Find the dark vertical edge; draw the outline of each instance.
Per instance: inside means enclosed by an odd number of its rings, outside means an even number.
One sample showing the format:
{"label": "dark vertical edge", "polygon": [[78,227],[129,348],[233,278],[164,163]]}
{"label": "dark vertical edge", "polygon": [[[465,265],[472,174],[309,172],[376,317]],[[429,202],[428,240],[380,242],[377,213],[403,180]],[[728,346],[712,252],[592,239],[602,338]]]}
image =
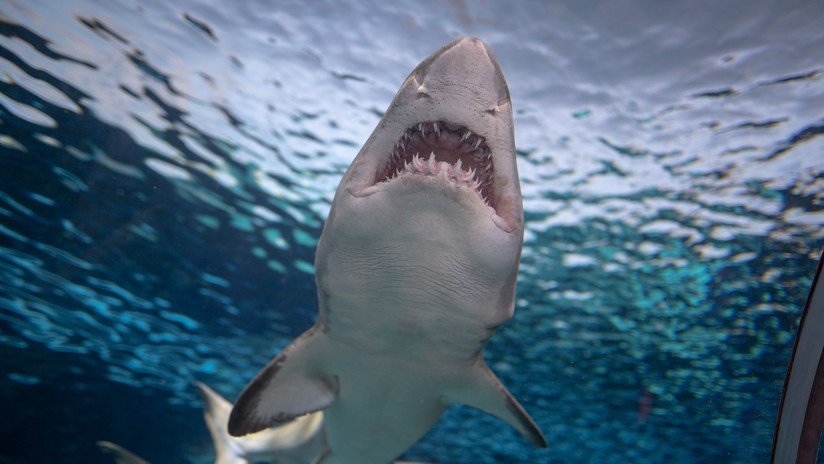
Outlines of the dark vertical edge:
{"label": "dark vertical edge", "polygon": [[819,356],[819,360],[810,395],[800,436],[796,459],[796,464],[816,464],[822,429],[822,424],[824,424],[824,348]]}
{"label": "dark vertical edge", "polygon": [[[824,252],[819,259],[817,267],[812,283],[811,288],[806,301],[794,342],[792,353],[788,365],[778,409],[778,414],[773,436],[770,463],[777,464],[775,458],[778,436],[782,421],[782,415],[786,398],[787,390],[797,352],[799,342],[804,333],[805,322],[810,312],[816,287],[824,267]],[[822,361],[820,357],[811,395],[814,396],[817,383],[821,389],[822,378]],[[799,461],[801,450],[801,445],[799,442],[799,447],[796,464],[805,464],[809,463],[814,464],[818,447],[817,441],[814,446],[815,450],[811,461]],[[812,398],[810,398],[805,416],[804,428],[808,426],[807,421],[811,413],[810,407],[813,403]],[[818,427],[818,433],[820,436],[821,424],[819,420]],[[819,408],[824,405],[820,403],[824,398],[819,399]],[[804,429],[802,429],[802,440],[805,435]]]}

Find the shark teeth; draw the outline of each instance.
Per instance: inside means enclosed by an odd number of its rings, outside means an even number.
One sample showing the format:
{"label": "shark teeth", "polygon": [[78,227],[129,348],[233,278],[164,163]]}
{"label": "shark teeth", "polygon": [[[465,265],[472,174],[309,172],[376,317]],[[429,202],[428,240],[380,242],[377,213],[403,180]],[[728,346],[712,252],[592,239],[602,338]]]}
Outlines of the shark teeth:
{"label": "shark teeth", "polygon": [[490,150],[484,138],[465,127],[442,121],[416,123],[402,134],[378,177],[376,182],[387,182],[395,178],[409,174],[442,175],[461,186],[474,189],[486,204],[492,204],[494,189],[494,165]]}
{"label": "shark teeth", "polygon": [[466,170],[462,169],[460,159],[454,165],[443,161],[438,161],[434,152],[431,152],[429,157],[425,159],[417,152],[410,161],[406,161],[396,174],[392,178],[412,175],[433,176],[437,176],[445,178],[460,187],[469,188],[475,191],[484,203],[488,206],[490,205],[482,194],[482,180],[478,178],[477,174],[474,168]]}
{"label": "shark teeth", "polygon": [[435,160],[435,155],[432,151],[428,160],[427,166],[430,172],[437,174],[437,166]]}

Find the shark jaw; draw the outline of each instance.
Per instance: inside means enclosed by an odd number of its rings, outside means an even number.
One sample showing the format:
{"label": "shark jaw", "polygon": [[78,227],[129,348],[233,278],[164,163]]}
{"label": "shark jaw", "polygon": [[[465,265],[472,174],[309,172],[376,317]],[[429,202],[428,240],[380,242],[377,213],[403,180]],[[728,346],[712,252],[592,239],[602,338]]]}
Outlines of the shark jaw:
{"label": "shark jaw", "polygon": [[[387,182],[396,177],[409,174],[434,175],[442,173],[447,180],[451,180],[459,186],[471,187],[486,204],[490,206],[493,190],[493,163],[489,150],[483,138],[472,133],[468,128],[453,126],[446,122],[425,122],[407,130],[397,144],[384,169],[383,182]],[[425,156],[427,150],[430,154],[427,160]],[[422,159],[420,153],[425,153]]]}
{"label": "shark jaw", "polygon": [[471,188],[486,205],[490,206],[493,199],[494,181],[493,163],[490,151],[483,138],[463,126],[454,126],[446,121],[419,123],[406,131],[396,145],[391,155],[385,164],[382,173],[377,176],[377,184],[390,181],[397,177],[409,175],[434,176],[441,174],[444,180],[453,182],[457,187]]}

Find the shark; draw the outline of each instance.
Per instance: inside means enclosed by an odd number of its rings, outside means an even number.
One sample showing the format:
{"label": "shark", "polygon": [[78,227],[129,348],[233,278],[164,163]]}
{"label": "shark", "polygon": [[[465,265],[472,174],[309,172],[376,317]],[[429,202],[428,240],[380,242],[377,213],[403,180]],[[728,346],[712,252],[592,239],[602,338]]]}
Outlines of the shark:
{"label": "shark", "polygon": [[[282,464],[310,464],[324,449],[323,412],[305,415],[275,428],[270,428],[242,437],[233,437],[228,434],[227,425],[232,404],[204,383],[196,382],[196,386],[204,402],[204,420],[209,430],[216,452],[215,464],[244,464],[262,462],[268,462]],[[117,464],[150,464],[145,459],[114,443],[100,440],[97,444],[101,451],[112,456]]]}
{"label": "shark", "polygon": [[501,67],[487,44],[473,36],[452,41],[425,58],[406,78],[375,129],[347,169],[336,192],[316,250],[315,269],[319,309],[317,322],[265,366],[246,386],[231,411],[227,431],[237,437],[323,409],[327,443],[315,464],[388,464],[422,437],[452,403],[463,403],[501,418],[538,447],[548,447],[546,438],[531,417],[489,368],[482,354],[483,347],[500,326],[512,318],[524,228],[522,202],[516,163],[512,102]]}
{"label": "shark", "polygon": [[[232,404],[204,383],[196,381],[195,385],[204,401],[204,419],[211,436],[216,452],[215,464],[240,464],[261,463],[284,464],[311,464],[324,449],[323,412],[317,412],[303,416],[274,428],[268,428],[243,437],[233,437],[228,434],[227,425]],[[112,456],[116,464],[150,464],[146,460],[121,446],[108,441],[97,441],[97,445],[102,452]],[[395,464],[431,464],[431,463],[407,461],[396,461]]]}

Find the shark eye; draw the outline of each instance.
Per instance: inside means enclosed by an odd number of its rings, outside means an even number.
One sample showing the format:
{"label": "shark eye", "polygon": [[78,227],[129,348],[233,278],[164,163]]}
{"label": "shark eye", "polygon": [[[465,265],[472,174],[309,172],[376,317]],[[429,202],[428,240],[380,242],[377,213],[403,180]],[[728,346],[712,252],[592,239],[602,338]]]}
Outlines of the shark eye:
{"label": "shark eye", "polygon": [[440,121],[438,122],[423,122],[409,128],[397,142],[394,149],[376,180],[380,182],[387,182],[402,175],[436,175],[445,170],[447,178],[458,185],[473,188],[487,205],[493,205],[494,169],[490,150],[483,138],[465,127]]}

